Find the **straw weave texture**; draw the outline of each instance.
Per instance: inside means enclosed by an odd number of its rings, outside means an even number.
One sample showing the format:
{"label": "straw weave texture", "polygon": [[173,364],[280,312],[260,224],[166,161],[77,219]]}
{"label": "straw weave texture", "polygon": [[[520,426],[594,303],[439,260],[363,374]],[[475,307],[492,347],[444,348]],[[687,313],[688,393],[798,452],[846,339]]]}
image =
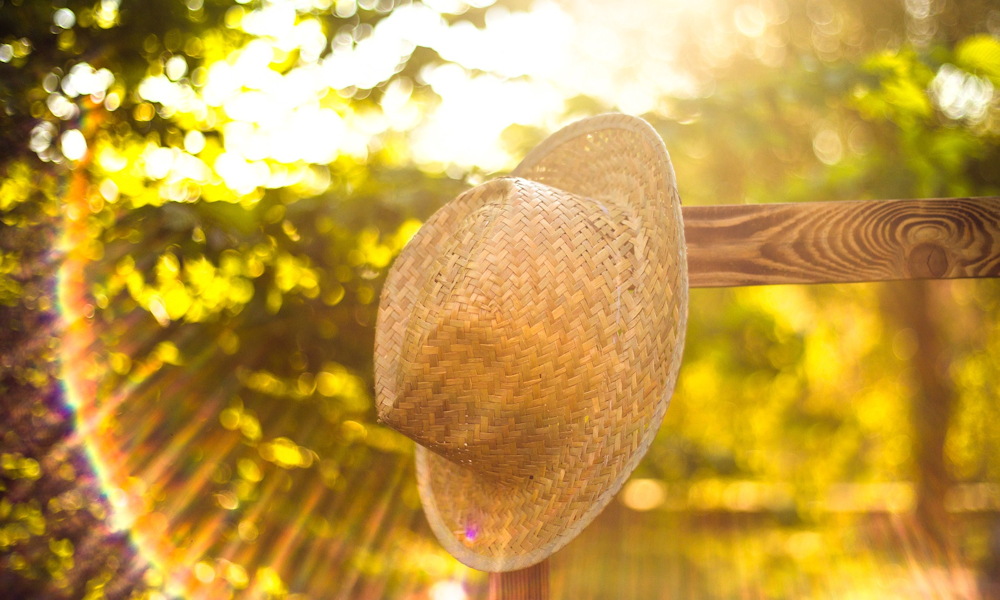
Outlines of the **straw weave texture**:
{"label": "straw weave texture", "polygon": [[520,569],[542,560],[569,541],[606,506],[645,453],[663,417],[681,359],[687,311],[687,281],[682,222],[674,177],[663,143],[645,121],[617,114],[584,120],[557,133],[533,151],[510,177],[497,179],[466,192],[430,218],[395,262],[383,290],[376,336],[376,391],[379,419],[417,441],[418,485],[430,524],[444,546],[466,564],[487,571]]}

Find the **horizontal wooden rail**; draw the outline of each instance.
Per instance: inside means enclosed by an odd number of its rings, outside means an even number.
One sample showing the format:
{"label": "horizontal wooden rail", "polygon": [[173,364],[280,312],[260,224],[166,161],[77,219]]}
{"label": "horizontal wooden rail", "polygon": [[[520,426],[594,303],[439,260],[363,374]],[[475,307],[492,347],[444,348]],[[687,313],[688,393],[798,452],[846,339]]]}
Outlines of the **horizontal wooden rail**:
{"label": "horizontal wooden rail", "polygon": [[779,204],[697,206],[683,207],[690,287],[717,287],[799,283],[803,284],[921,279],[1000,277],[1000,197],[822,202]]}

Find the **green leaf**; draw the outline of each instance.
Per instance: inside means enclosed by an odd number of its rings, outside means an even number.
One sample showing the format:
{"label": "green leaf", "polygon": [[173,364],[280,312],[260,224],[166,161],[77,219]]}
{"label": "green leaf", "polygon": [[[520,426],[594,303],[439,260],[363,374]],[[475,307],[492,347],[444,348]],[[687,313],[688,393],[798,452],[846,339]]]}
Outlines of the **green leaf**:
{"label": "green leaf", "polygon": [[969,72],[989,78],[994,85],[1000,85],[1000,39],[986,34],[970,36],[958,43],[955,52],[956,65]]}

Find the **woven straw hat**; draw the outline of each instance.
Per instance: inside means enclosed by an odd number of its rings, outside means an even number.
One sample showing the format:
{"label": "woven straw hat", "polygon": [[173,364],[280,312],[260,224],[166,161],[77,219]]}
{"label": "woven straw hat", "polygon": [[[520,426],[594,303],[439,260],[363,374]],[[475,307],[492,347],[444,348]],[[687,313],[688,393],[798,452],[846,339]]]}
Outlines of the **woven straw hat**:
{"label": "woven straw hat", "polygon": [[687,272],[680,204],[672,167],[662,140],[646,122],[626,115],[605,115],[580,121],[560,131],[535,148],[513,173],[471,189],[433,214],[395,261],[383,289],[376,332],[375,381],[379,419],[416,441],[418,488],[431,527],[445,548],[466,565],[489,572],[520,569],[541,561],[570,541],[604,508],[637,465],[657,431],[673,389],[681,359],[687,312]]}

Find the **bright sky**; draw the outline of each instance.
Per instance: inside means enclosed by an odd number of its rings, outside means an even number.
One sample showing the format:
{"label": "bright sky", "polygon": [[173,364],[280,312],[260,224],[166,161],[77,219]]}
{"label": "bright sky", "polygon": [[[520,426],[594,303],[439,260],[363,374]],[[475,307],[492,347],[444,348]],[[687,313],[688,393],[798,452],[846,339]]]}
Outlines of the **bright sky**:
{"label": "bright sky", "polygon": [[[787,18],[781,3],[765,0],[631,0],[613,5],[604,0],[535,0],[530,11],[512,13],[492,0],[426,0],[400,6],[374,27],[364,24],[351,31],[327,32],[308,10],[329,10],[346,19],[361,8],[372,9],[382,0],[265,0],[261,9],[232,8],[226,22],[258,37],[228,57],[192,74],[183,56],[170,57],[160,74],[148,77],[139,88],[139,96],[196,125],[185,139],[183,150],[149,145],[142,158],[147,177],[178,183],[175,201],[186,198],[181,181],[208,182],[215,172],[226,186],[243,195],[259,187],[279,187],[303,182],[311,172],[304,164],[326,164],[345,153],[363,159],[382,133],[404,132],[411,157],[425,168],[460,175],[471,166],[489,172],[509,170],[520,157],[510,155],[500,142],[502,132],[512,124],[535,125],[551,131],[564,124],[567,99],[584,94],[625,113],[669,112],[662,98],[710,93],[685,67],[688,52],[698,51],[699,63],[722,64],[736,51],[749,51],[765,64],[778,64],[786,48],[769,26]],[[47,103],[55,116],[74,118],[75,96],[87,94],[114,109],[118,103],[110,72],[80,63],[51,90]],[[441,98],[437,105],[410,101],[415,82],[399,77],[388,85],[379,110],[361,110],[347,98],[391,80],[416,47],[431,48],[449,62],[425,69],[417,76]],[[994,94],[988,82],[954,70],[940,73],[932,91],[947,114],[979,116]],[[88,150],[87,139],[70,129],[58,140],[63,157],[78,161]],[[442,15],[461,12],[470,6],[488,7],[484,29],[462,22],[449,26]],[[42,154],[54,142],[55,128],[43,121],[32,134],[31,147]],[[817,139],[817,155],[825,162],[837,162],[839,139]],[[207,141],[197,128],[220,129],[224,148],[203,154]],[[70,11],[56,11],[54,24],[62,28],[73,21]],[[296,56],[298,65],[282,74],[271,67]],[[696,31],[700,44],[694,50],[682,40]],[[332,51],[320,59],[328,43]]]}
{"label": "bright sky", "polygon": [[[502,132],[512,124],[540,125],[550,130],[561,125],[565,99],[585,93],[629,113],[642,113],[656,108],[657,99],[668,93],[695,93],[695,85],[682,74],[672,42],[680,24],[707,19],[712,3],[699,3],[694,9],[681,0],[636,0],[612,7],[598,0],[536,1],[531,12],[512,13],[502,7],[490,7],[483,30],[464,22],[449,27],[441,13],[462,11],[460,0],[429,0],[399,7],[373,28],[332,34],[330,55],[318,58],[328,41],[317,19],[298,17],[296,9],[311,5],[308,0],[270,0],[261,10],[242,12],[234,23],[259,37],[227,60],[209,66],[200,93],[182,79],[188,68],[178,56],[160,75],[146,79],[139,93],[143,98],[200,118],[211,114],[213,108],[222,108],[225,151],[214,160],[215,171],[237,192],[282,183],[259,162],[266,157],[282,163],[329,163],[341,152],[364,157],[374,136],[392,130],[406,132],[415,161],[434,169],[477,167],[486,171],[506,170],[517,162],[498,143]],[[370,89],[390,79],[418,45],[434,49],[451,63],[425,69],[419,76],[442,98],[439,106],[421,108],[409,101],[414,83],[403,78],[389,86],[380,111],[356,112],[345,102],[331,106],[329,90]],[[163,152],[147,160],[147,171],[165,176],[181,164]],[[347,17],[357,10],[356,0],[311,0]],[[283,75],[268,67],[297,49],[302,63]],[[195,155],[203,142],[195,137],[188,151]]]}
{"label": "bright sky", "polygon": [[577,0],[560,4],[549,0],[537,0],[530,12],[510,13],[505,7],[490,8],[483,30],[464,22],[448,28],[434,10],[455,10],[454,0],[434,0],[401,8],[373,31],[370,44],[390,48],[400,39],[436,50],[443,58],[454,62],[427,71],[421,76],[443,100],[436,110],[415,128],[412,147],[418,160],[478,167],[487,171],[508,168],[517,157],[510,157],[497,143],[502,131],[511,124],[532,124],[555,128],[564,110],[564,100],[579,94],[592,96],[633,114],[655,109],[657,100],[666,93],[693,93],[694,86],[676,65],[676,49],[670,46],[683,13],[697,12],[704,15],[711,3],[700,3],[696,9],[683,7],[689,4],[676,0],[637,0],[612,6],[596,0]]}
{"label": "bright sky", "polygon": [[[499,141],[504,130],[514,124],[535,125],[551,131],[564,124],[565,100],[584,93],[629,114],[653,111],[664,94],[696,94],[696,85],[684,76],[678,49],[679,29],[695,27],[706,37],[734,28],[710,26],[711,7],[735,0],[708,0],[697,5],[680,0],[634,0],[611,7],[603,0],[535,0],[530,12],[511,12],[489,0],[425,0],[399,6],[373,27],[363,23],[352,30],[328,31],[310,12],[329,11],[348,19],[359,9],[376,9],[383,0],[265,0],[259,9],[236,5],[227,13],[226,24],[254,35],[254,39],[224,59],[196,69],[179,53],[142,81],[137,94],[148,103],[135,108],[138,120],[152,119],[154,109],[189,131],[181,145],[149,142],[139,152],[136,174],[163,182],[158,191],[164,200],[191,201],[204,184],[222,184],[242,196],[262,187],[304,186],[320,193],[327,182],[308,166],[328,164],[344,153],[363,160],[385,132],[405,134],[405,152],[422,167],[461,176],[471,166],[487,172],[509,170],[520,157],[510,156]],[[64,76],[46,76],[47,106],[55,116],[68,121],[80,116],[79,97],[85,96],[113,111],[121,107],[123,92],[110,71],[81,62]],[[93,151],[109,176],[132,163],[116,147],[96,148],[78,129],[68,128],[56,139],[57,127],[42,119],[31,133],[30,147],[44,159],[79,161]],[[432,49],[449,62],[425,68],[413,80],[395,75],[418,46]],[[449,26],[443,15],[459,13],[470,7],[488,8],[484,29],[462,22]],[[367,109],[350,99],[390,80],[378,109]],[[760,36],[765,26],[759,10],[735,25],[748,36]],[[416,83],[427,83],[441,100],[436,103],[410,100]],[[76,14],[65,8],[54,13],[53,27],[72,28]],[[115,21],[116,0],[101,0],[109,24]],[[101,188],[106,198],[114,201],[118,193],[113,182]],[[222,147],[201,131],[221,131]],[[294,60],[292,69],[272,68]],[[732,47],[722,42],[711,47]]]}

